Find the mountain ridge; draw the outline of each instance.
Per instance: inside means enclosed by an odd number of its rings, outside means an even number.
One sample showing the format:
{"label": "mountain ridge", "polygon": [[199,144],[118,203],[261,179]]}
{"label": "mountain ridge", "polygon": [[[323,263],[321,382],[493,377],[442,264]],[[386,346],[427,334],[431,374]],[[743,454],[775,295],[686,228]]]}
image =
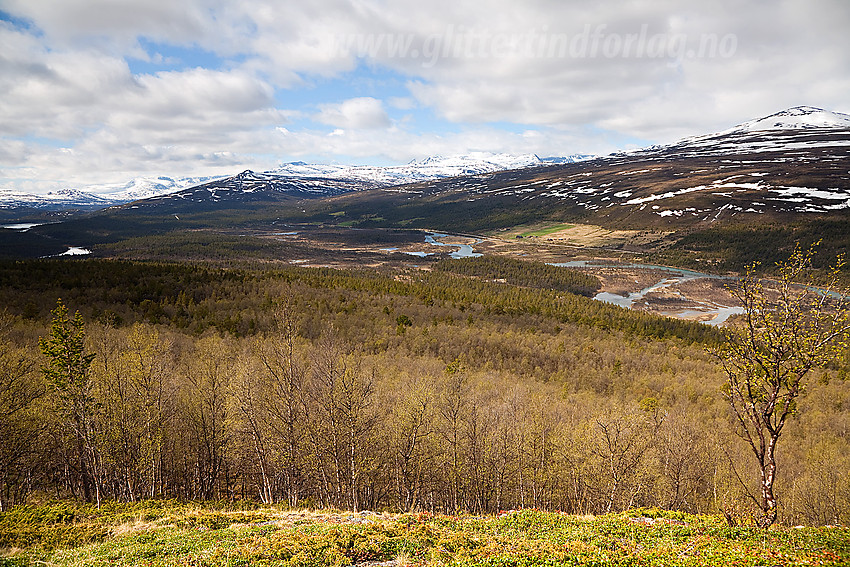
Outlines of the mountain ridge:
{"label": "mountain ridge", "polygon": [[[731,219],[764,221],[798,215],[850,214],[850,127],[843,126],[845,116],[805,106],[783,111],[797,127],[776,127],[778,118],[764,117],[726,131],[687,138],[674,143],[614,154],[576,163],[427,182],[404,187],[405,198],[380,198],[383,210],[397,207],[396,222],[427,215],[430,209],[454,213],[444,218],[460,231],[493,230],[506,223],[519,224],[539,220],[592,223],[611,228],[627,225],[637,228],[671,228],[714,223]],[[354,195],[348,200],[355,204],[360,198]],[[825,115],[831,125],[823,128]]]}
{"label": "mountain ridge", "polygon": [[[405,184],[443,178],[559,163],[571,163],[596,157],[589,154],[577,154],[559,157],[541,158],[534,154],[493,154],[482,151],[452,156],[432,156],[397,166],[380,166],[325,164],[313,164],[302,162],[292,162],[258,174],[249,169],[233,176],[201,176],[177,178],[165,176],[153,177],[138,177],[124,183],[91,185],[84,189],[64,189],[43,194],[37,194],[0,190],[0,209],[27,208],[41,210],[57,210],[67,208],[96,209],[179,193],[191,188],[220,183],[223,188],[232,188],[247,171],[264,178],[256,177],[253,181],[267,184],[276,181],[279,188],[289,183],[294,191],[309,194],[320,194],[322,185],[330,185],[327,195],[338,194],[341,186],[348,184],[352,190]],[[300,183],[292,180],[300,178]]]}
{"label": "mountain ridge", "polygon": [[[431,156],[402,165],[382,166],[332,164],[312,164],[301,161],[291,162],[261,173],[246,184],[239,176],[151,177],[137,177],[127,182],[89,186],[84,189],[64,189],[43,195],[0,190],[0,209],[13,210],[58,211],[69,209],[94,210],[149,199],[182,194],[184,200],[192,188],[203,187],[211,189],[218,185],[232,196],[238,186],[248,193],[261,189],[312,197],[338,195],[344,192],[429,182],[458,177],[482,175],[503,171],[572,164],[594,160],[620,159],[624,156],[659,156],[663,159],[723,154],[733,152],[779,152],[825,145],[823,137],[832,135],[832,146],[847,146],[850,142],[841,132],[850,129],[850,115],[834,112],[811,106],[797,106],[739,124],[721,132],[689,137],[670,144],[660,145],[601,156],[582,154],[542,158],[534,154],[516,154],[477,152],[452,156]],[[221,200],[217,193],[210,199]]]}

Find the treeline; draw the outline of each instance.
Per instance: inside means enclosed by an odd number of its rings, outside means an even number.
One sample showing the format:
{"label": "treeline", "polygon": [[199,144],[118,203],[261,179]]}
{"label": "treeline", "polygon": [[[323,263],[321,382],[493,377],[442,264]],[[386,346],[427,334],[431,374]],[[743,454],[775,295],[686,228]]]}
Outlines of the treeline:
{"label": "treeline", "polygon": [[[530,506],[588,514],[648,505],[694,512],[732,511],[744,501],[731,462],[745,463],[748,456],[734,435],[728,408],[720,393],[722,377],[701,346],[683,338],[646,337],[627,328],[603,327],[562,320],[557,307],[543,307],[563,296],[436,272],[420,282],[412,273],[392,277],[327,270],[290,270],[274,275],[199,267],[75,261],[43,269],[72,283],[82,266],[92,275],[92,287],[62,298],[71,308],[61,324],[73,330],[73,312],[80,308],[85,335],[78,360],[95,355],[78,380],[61,382],[42,373],[52,358],[37,345],[52,337],[51,315],[38,310],[27,320],[18,313],[26,296],[2,289],[12,301],[0,335],[0,483],[0,504],[5,508],[30,496],[130,501],[151,498],[259,500],[341,508],[486,512]],[[801,400],[780,473],[783,522],[840,523],[849,521],[850,392],[839,371],[814,375],[810,396]],[[239,313],[255,322],[253,332],[236,333],[211,324],[198,333],[162,315],[155,324],[121,299],[132,294],[132,284],[119,273],[127,272],[147,294],[190,298],[214,312]],[[35,299],[57,291],[46,279],[32,278]],[[90,318],[96,304],[99,312],[125,313],[124,320]],[[102,297],[108,283],[126,286],[114,296]],[[744,482],[753,480],[746,467],[739,470]],[[29,280],[7,273],[8,282]]]}
{"label": "treeline", "polygon": [[[316,289],[330,289],[359,294],[365,297],[388,295],[426,306],[452,306],[454,318],[511,316],[525,319],[544,318],[554,324],[574,323],[607,331],[621,331],[637,337],[667,338],[674,337],[691,342],[715,342],[721,337],[715,328],[693,322],[661,317],[620,308],[567,292],[502,284],[459,276],[443,271],[429,272],[410,270],[401,273],[288,267],[274,270],[217,268],[206,265],[152,263],[98,260],[0,261],[0,301],[13,313],[31,319],[47,317],[57,297],[63,297],[69,304],[78,306],[89,319],[120,325],[143,320],[156,324],[170,324],[199,335],[211,327],[240,337],[268,329],[267,308],[273,297],[268,290],[281,283],[299,284]],[[523,271],[534,272],[536,263],[517,260],[506,263],[506,271],[488,271],[502,278],[520,278]],[[581,281],[586,276],[570,273],[559,277]]]}
{"label": "treeline", "polygon": [[432,266],[434,270],[499,281],[512,285],[567,292],[588,297],[594,296],[601,286],[599,279],[578,271],[549,265],[542,262],[520,260],[501,256],[482,256],[476,258],[446,259],[438,261]]}

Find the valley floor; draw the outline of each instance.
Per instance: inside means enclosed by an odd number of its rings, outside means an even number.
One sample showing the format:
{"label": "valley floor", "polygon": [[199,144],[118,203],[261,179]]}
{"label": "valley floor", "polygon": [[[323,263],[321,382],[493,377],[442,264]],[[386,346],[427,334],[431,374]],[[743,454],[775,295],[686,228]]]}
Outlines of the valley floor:
{"label": "valley floor", "polygon": [[[347,269],[363,267],[421,268],[428,269],[430,262],[442,258],[472,255],[499,256],[557,264],[567,264],[600,279],[601,285],[599,299],[640,311],[715,324],[723,324],[740,309],[727,288],[732,280],[721,276],[688,272],[684,277],[678,269],[646,265],[641,254],[612,248],[627,242],[646,250],[646,244],[663,237],[665,233],[646,233],[638,231],[611,231],[588,225],[557,225],[535,231],[522,227],[487,235],[462,235],[417,231],[392,232],[376,230],[382,237],[376,242],[363,242],[359,237],[363,231],[337,228],[319,228],[294,225],[283,231],[258,231],[256,235],[285,245],[302,244],[306,253],[288,261],[295,265]],[[335,257],[327,257],[326,251],[336,251]]]}
{"label": "valley floor", "polygon": [[746,527],[728,527],[722,518],[645,509],[594,517],[526,510],[504,512],[495,516],[448,516],[419,513],[398,514],[359,512],[292,510],[270,507],[149,501],[135,504],[106,503],[102,508],[66,503],[16,508],[0,515],[0,565],[41,565],[64,566],[278,565],[297,566],[320,565],[476,565],[846,565],[850,558],[850,527],[805,528],[778,527],[767,531]]}

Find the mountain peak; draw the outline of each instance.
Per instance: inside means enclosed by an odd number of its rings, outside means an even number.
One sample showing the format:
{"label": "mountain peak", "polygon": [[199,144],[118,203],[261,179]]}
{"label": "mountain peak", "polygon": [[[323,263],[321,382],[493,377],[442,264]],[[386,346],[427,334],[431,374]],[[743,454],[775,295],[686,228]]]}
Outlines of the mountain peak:
{"label": "mountain peak", "polygon": [[750,132],[776,130],[791,130],[815,128],[850,128],[850,115],[834,112],[811,106],[795,106],[764,117],[742,123],[724,133]]}

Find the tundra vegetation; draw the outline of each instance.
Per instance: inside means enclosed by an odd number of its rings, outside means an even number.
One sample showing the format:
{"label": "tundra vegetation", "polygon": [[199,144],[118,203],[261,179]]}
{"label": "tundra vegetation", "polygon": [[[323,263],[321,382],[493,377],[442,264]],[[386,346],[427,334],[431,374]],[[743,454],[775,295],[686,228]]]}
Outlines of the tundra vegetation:
{"label": "tundra vegetation", "polygon": [[293,510],[278,505],[266,506],[251,501],[188,503],[165,500],[150,500],[134,503],[105,503],[100,507],[66,502],[38,507],[18,507],[0,517],[0,545],[19,545],[26,540],[29,552],[0,561],[3,565],[107,566],[285,566],[289,567],[367,565],[405,566],[421,565],[487,566],[492,565],[565,566],[606,565],[724,566],[729,565],[845,565],[850,556],[847,546],[848,528],[774,528],[767,532],[754,527],[729,527],[721,517],[644,509],[593,517],[535,510],[506,511],[497,515],[390,513]]}
{"label": "tundra vegetation", "polygon": [[[228,267],[93,260],[3,262],[0,272],[0,300],[7,308],[0,325],[0,429],[0,547],[28,547],[24,556],[59,564],[104,564],[144,549],[150,564],[175,564],[151,551],[159,546],[186,547],[186,556],[216,564],[346,564],[401,555],[417,562],[455,561],[459,564],[499,564],[516,551],[543,565],[547,556],[568,562],[694,564],[715,557],[794,564],[848,560],[846,529],[752,531],[770,513],[783,525],[838,525],[850,522],[850,394],[846,346],[807,367],[808,391],[798,390],[782,424],[789,442],[774,447],[782,465],[772,480],[776,506],[766,511],[757,498],[765,486],[752,467],[753,439],[741,434],[741,397],[730,393],[730,372],[708,352],[728,344],[723,333],[705,325],[635,313],[588,299],[595,282],[565,269],[485,260],[390,272],[295,268]],[[269,516],[297,509],[324,509],[387,512],[372,523],[283,525]],[[131,520],[156,525],[117,539],[115,525]],[[500,511],[531,508],[543,511],[496,516]],[[75,551],[51,551],[93,542]],[[46,504],[59,499],[83,504]]]}

